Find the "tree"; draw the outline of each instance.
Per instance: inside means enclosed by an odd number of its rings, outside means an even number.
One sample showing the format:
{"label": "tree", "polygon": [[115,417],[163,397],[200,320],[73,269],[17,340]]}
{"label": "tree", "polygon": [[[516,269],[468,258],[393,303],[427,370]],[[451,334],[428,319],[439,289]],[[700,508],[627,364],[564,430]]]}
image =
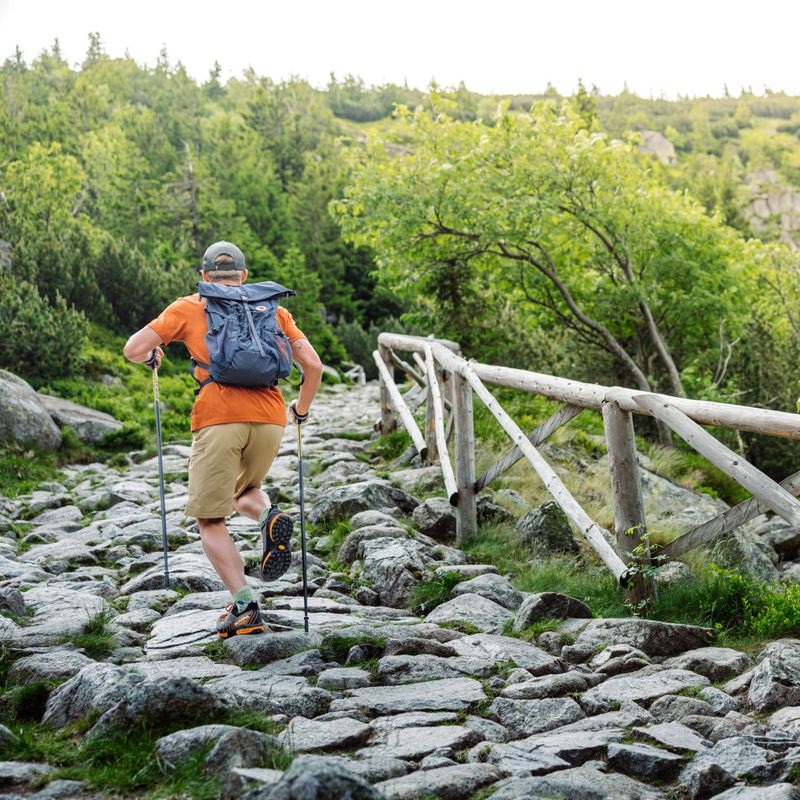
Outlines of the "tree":
{"label": "tree", "polygon": [[[488,325],[505,299],[526,306],[529,325],[557,324],[568,329],[575,338],[610,355],[621,379],[645,390],[662,389],[683,395],[682,369],[694,368],[711,384],[719,318],[730,318],[737,302],[735,264],[742,258],[742,241],[688,196],[667,189],[637,156],[634,145],[586,129],[584,120],[569,103],[560,110],[548,102],[537,105],[529,116],[501,113],[494,127],[453,121],[445,114],[418,112],[403,115],[401,134],[413,134],[413,151],[397,155],[373,137],[365,154],[352,153],[353,185],[336,206],[347,239],[374,248],[378,265],[394,287],[421,303],[432,302],[437,284],[479,288],[482,302],[469,313],[473,325]],[[449,302],[452,315],[465,300],[460,295]],[[451,270],[450,281],[441,274],[442,264]]]}

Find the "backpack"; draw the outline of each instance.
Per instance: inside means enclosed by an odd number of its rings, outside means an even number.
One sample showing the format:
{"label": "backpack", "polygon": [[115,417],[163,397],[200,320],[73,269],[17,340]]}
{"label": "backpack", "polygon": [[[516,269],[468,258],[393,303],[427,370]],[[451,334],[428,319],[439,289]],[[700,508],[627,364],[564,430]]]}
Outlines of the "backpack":
{"label": "backpack", "polygon": [[[215,283],[197,282],[199,295],[205,299],[208,329],[205,339],[211,363],[207,364],[192,359],[191,373],[199,385],[195,395],[208,383],[212,381],[227,385],[251,387],[273,387],[280,378],[287,378],[292,369],[292,355],[289,341],[278,324],[276,316],[280,298],[297,294],[293,291],[273,282],[267,282],[234,286]],[[197,365],[209,371],[209,377],[202,381],[196,378],[194,371]]]}

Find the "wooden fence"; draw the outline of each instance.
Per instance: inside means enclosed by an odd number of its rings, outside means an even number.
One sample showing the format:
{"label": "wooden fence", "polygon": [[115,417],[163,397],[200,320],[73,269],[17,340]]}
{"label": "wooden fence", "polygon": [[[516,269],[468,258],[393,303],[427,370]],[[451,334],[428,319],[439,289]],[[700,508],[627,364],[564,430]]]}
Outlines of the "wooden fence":
{"label": "wooden fence", "polygon": [[[518,369],[482,364],[462,358],[457,342],[381,332],[374,356],[379,371],[381,392],[380,430],[384,435],[395,429],[397,412],[422,459],[432,464],[438,456],[449,501],[456,508],[457,538],[460,543],[477,531],[476,494],[525,457],[573,525],[580,531],[634,602],[654,596],[655,588],[646,566],[651,564],[632,414],[653,416],[752,494],[751,498],[682,534],[659,551],[659,556],[674,559],[692,548],[709,543],[769,509],[800,530],[800,471],[778,484],[700,426],[709,425],[800,440],[800,415],[764,409],[676,397],[623,388],[584,383]],[[601,412],[606,435],[616,535],[612,536],[591,519],[536,447],[586,408]],[[481,476],[475,474],[473,414],[473,393],[485,404],[514,443],[510,450]],[[486,388],[486,384],[515,388],[555,400],[565,404],[526,436]],[[403,395],[393,379],[395,367],[405,372],[415,384]],[[426,402],[425,430],[421,431],[412,412]],[[455,468],[451,462],[447,443],[454,430]],[[410,353],[414,365],[398,356],[398,352]]]}

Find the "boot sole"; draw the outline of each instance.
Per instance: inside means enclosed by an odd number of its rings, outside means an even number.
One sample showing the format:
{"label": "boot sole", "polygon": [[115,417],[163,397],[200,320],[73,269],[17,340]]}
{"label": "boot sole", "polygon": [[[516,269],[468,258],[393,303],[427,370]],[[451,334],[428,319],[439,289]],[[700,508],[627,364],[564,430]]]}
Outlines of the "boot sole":
{"label": "boot sole", "polygon": [[263,578],[268,581],[272,581],[283,575],[289,568],[291,564],[291,537],[293,530],[293,522],[288,515],[279,513],[270,522],[267,537],[267,546],[261,560],[261,570]]}

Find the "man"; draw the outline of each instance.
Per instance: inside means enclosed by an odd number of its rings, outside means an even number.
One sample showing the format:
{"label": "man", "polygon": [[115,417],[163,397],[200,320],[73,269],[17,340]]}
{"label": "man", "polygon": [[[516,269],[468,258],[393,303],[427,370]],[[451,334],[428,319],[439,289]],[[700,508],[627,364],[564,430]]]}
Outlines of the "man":
{"label": "man", "polygon": [[[192,449],[189,465],[189,487],[186,514],[196,518],[204,551],[233,598],[217,623],[217,633],[223,638],[265,630],[256,597],[246,581],[242,559],[227,530],[224,519],[232,510],[258,521],[266,547],[262,560],[262,572],[269,581],[281,576],[290,565],[292,520],[275,507],[271,507],[261,485],[281,444],[286,422],[286,405],[277,386],[261,388],[229,385],[210,380],[210,372],[198,365],[195,376],[201,385],[191,413]],[[179,298],[162,312],[157,318],[129,338],[123,352],[130,361],[158,367],[163,354],[160,346],[182,340],[197,364],[210,365],[206,336],[208,329],[205,299],[196,294]],[[298,397],[289,405],[292,418],[298,425],[307,419],[310,406],[321,382],[322,366],[320,359],[286,308],[278,307],[275,320],[291,344],[292,358],[306,373]],[[203,257],[202,276],[204,282],[239,287],[247,278],[244,255],[238,247],[225,241],[210,245]]]}

